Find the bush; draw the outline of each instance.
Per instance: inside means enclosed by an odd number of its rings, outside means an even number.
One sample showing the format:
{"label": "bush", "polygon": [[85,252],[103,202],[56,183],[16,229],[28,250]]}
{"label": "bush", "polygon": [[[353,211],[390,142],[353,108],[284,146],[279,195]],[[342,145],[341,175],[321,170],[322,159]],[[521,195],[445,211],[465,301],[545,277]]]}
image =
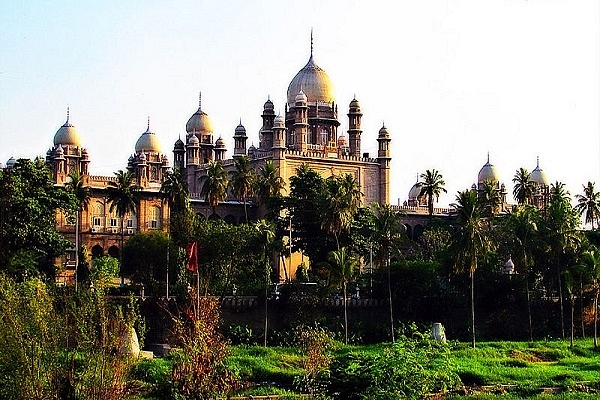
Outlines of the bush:
{"label": "bush", "polygon": [[449,359],[450,351],[448,346],[439,343],[430,338],[428,334],[413,334],[413,338],[402,336],[392,345],[383,351],[371,352],[349,352],[336,357],[331,367],[331,383],[329,387],[329,394],[339,399],[358,399],[362,398],[377,399],[396,399],[419,398],[428,393],[444,391],[459,385],[461,379],[452,371]]}

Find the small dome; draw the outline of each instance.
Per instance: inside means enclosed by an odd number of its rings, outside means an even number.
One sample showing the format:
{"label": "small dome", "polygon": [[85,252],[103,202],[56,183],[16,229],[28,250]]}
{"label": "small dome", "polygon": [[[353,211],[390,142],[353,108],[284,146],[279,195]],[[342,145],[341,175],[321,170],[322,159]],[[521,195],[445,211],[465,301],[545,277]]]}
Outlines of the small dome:
{"label": "small dome", "polygon": [[295,105],[306,105],[308,100],[306,95],[305,94],[301,89],[295,97]]}
{"label": "small dome", "polygon": [[178,138],[176,142],[175,143],[174,148],[180,150],[180,149],[184,149],[185,146],[183,140],[182,142],[181,138]]}
{"label": "small dome", "polygon": [[58,157],[62,157],[64,153],[64,151],[61,144],[58,144],[57,149],[56,147],[55,153]]}
{"label": "small dome", "polygon": [[136,143],[135,148],[136,153],[144,152],[153,153],[161,153],[161,147],[157,135],[150,131],[149,125],[147,130],[142,134]]}
{"label": "small dome", "polygon": [[421,197],[421,191],[422,185],[420,182],[416,182],[411,188],[408,195],[409,200],[415,200],[420,198]]}
{"label": "small dome", "polygon": [[242,125],[241,120],[240,122],[236,128],[235,129],[235,136],[245,136],[246,134],[246,130],[244,126]]}
{"label": "small dome", "polygon": [[200,142],[197,136],[192,134],[188,140],[188,146],[197,147],[198,147]]}
{"label": "small dome", "polygon": [[302,89],[311,102],[323,102],[330,103],[335,101],[335,93],[333,85],[327,73],[315,63],[311,54],[308,62],[296,75],[292,80],[288,87],[287,96],[289,106],[295,105],[296,94]]}
{"label": "small dome", "polygon": [[6,168],[13,168],[16,162],[15,158],[11,156],[7,161],[6,164]]}
{"label": "small dome", "polygon": [[147,158],[146,157],[145,153],[143,151],[139,156],[139,160],[141,164],[144,164]]}
{"label": "small dome", "polygon": [[340,147],[347,147],[348,145],[348,141],[345,135],[341,134],[338,138],[337,142],[337,146]]}
{"label": "small dome", "polygon": [[389,133],[384,124],[381,129],[380,127],[379,133],[379,137],[381,138],[386,137],[384,138],[389,138]]}
{"label": "small dome", "polygon": [[550,185],[547,177],[545,173],[539,166],[539,159],[538,159],[536,168],[532,171],[530,175],[530,179],[531,181],[540,185],[546,186]]}
{"label": "small dome", "polygon": [[277,115],[274,120],[274,128],[285,128],[285,121],[283,116],[281,115]]}
{"label": "small dome", "polygon": [[188,134],[193,133],[205,134],[209,134],[213,133],[212,123],[209,117],[205,112],[201,110],[201,106],[199,106],[198,110],[191,116],[186,125],[186,131]]}
{"label": "small dome", "polygon": [[58,129],[54,137],[53,141],[54,145],[67,145],[72,146],[81,147],[81,141],[80,136],[77,130],[69,121],[69,111],[67,111],[67,119],[65,123]]}
{"label": "small dome", "polygon": [[356,98],[352,98],[354,99],[350,102],[349,107],[351,112],[360,112],[360,105],[357,99]]}
{"label": "small dome", "polygon": [[274,105],[270,98],[264,103],[264,111],[274,111]]}
{"label": "small dome", "polygon": [[225,148],[225,141],[221,138],[223,137],[219,137],[215,143],[215,147],[218,148]]}
{"label": "small dome", "polygon": [[498,174],[495,167],[490,163],[489,158],[489,154],[488,156],[488,160],[484,166],[481,169],[478,175],[478,183],[483,183],[484,181],[499,182]]}

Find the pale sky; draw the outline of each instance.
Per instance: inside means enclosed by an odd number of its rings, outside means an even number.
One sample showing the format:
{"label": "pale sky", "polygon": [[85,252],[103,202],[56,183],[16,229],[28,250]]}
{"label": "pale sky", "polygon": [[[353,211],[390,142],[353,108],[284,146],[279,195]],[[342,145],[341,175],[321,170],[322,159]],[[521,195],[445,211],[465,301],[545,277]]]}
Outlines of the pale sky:
{"label": "pale sky", "polygon": [[542,0],[316,1],[245,0],[45,1],[0,1],[0,162],[4,164],[11,156],[30,158],[47,153],[57,129],[65,122],[67,106],[91,158],[90,170],[93,175],[110,175],[124,167],[150,117],[150,129],[157,134],[172,164],[172,147],[178,137],[185,138],[185,124],[198,107],[198,94],[202,91],[202,108],[212,119],[216,139],[221,135],[228,145],[227,157],[233,155],[233,133],[240,120],[247,129],[248,143],[257,145],[263,105],[269,96],[279,112],[283,113],[288,84],[309,59],[311,27],[314,32],[314,59],[327,72],[335,85],[342,133],[348,129],[347,111],[354,94],[361,104],[363,115],[362,151],[377,155],[376,133],[384,122],[392,137],[391,204],[403,203],[418,174],[434,168],[442,172],[448,193],[440,198],[440,207],[453,202],[457,191],[470,188],[489,155],[512,199],[512,179],[517,168],[535,169],[537,156],[551,182],[562,181],[573,195],[582,192],[582,184],[592,180],[600,191],[600,4],[598,0]]}

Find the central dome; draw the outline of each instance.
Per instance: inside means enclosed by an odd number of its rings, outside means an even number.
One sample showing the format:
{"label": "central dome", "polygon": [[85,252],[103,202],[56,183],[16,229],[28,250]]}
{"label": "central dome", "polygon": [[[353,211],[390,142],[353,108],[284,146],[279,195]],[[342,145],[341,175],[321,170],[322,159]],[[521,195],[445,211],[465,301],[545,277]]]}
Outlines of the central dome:
{"label": "central dome", "polygon": [[69,112],[67,112],[67,119],[65,123],[59,128],[54,137],[53,145],[68,145],[72,146],[81,147],[81,141],[80,136],[77,130],[69,121]]}
{"label": "central dome", "polygon": [[309,103],[322,102],[330,103],[335,101],[335,94],[333,85],[327,73],[315,63],[311,54],[307,64],[298,72],[289,85],[287,93],[287,101],[289,106],[295,106],[296,95],[301,91],[306,95]]}
{"label": "central dome", "polygon": [[139,138],[135,145],[135,152],[139,154],[140,153],[161,153],[161,148],[157,135],[150,131],[149,125],[148,128]]}

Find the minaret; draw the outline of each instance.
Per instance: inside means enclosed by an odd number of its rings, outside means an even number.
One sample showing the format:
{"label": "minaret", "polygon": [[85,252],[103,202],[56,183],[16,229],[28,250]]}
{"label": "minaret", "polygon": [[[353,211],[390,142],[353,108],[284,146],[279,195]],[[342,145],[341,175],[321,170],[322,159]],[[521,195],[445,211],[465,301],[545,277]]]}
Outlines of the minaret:
{"label": "minaret", "polygon": [[390,176],[390,163],[391,159],[390,154],[390,145],[391,139],[388,131],[384,124],[379,131],[378,140],[378,161],[380,165],[380,179],[379,204],[389,204],[390,192],[389,194]]}
{"label": "minaret", "polygon": [[225,159],[225,155],[226,149],[225,142],[220,136],[215,143],[214,153],[215,155],[214,160],[217,161],[221,161],[221,162]]}
{"label": "minaret", "polygon": [[293,125],[295,141],[294,144],[294,149],[298,151],[306,152],[307,148],[308,122],[308,100],[302,89],[295,97],[295,105],[294,109],[295,113],[294,125]]}
{"label": "minaret", "polygon": [[239,125],[235,128],[234,139],[234,151],[233,158],[237,158],[246,155],[246,148],[247,140],[246,129],[242,124],[241,119]]}
{"label": "minaret", "polygon": [[262,116],[263,124],[261,130],[261,139],[259,143],[259,148],[265,150],[269,150],[273,145],[273,126],[275,117],[274,106],[269,97],[268,100],[265,102]]}
{"label": "minaret", "polygon": [[349,126],[348,133],[349,139],[350,155],[358,157],[362,156],[361,155],[361,136],[362,132],[361,127],[361,119],[362,115],[359,102],[355,98],[350,102],[348,115],[349,121]]}
{"label": "minaret", "polygon": [[181,139],[182,138],[178,138],[178,139],[175,143],[173,151],[174,157],[174,168],[179,168],[182,172],[185,168],[185,145]]}

